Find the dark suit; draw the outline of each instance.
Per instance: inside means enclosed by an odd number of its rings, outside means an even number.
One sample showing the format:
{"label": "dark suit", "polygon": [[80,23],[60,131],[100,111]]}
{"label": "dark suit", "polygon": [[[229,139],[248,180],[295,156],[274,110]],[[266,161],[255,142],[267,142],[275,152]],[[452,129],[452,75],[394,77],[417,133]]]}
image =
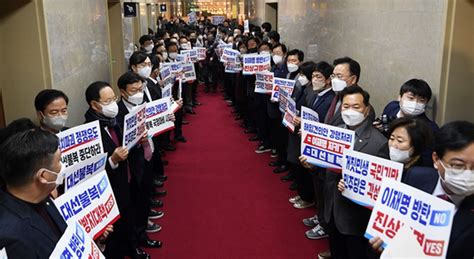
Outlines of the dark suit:
{"label": "dark suit", "polygon": [[43,202],[46,212],[57,227],[58,233],[52,229],[32,206],[5,192],[0,189],[0,249],[5,248],[9,258],[20,258],[24,259],[35,258],[49,258],[49,257],[67,226],[60,214],[49,197]]}
{"label": "dark suit", "polygon": [[[120,219],[114,223],[114,231],[108,236],[104,253],[107,258],[122,258],[137,246],[136,242],[131,238],[132,232],[132,218],[130,206],[131,206],[130,191],[128,179],[128,160],[125,160],[118,163],[118,167],[113,170],[108,161],[106,164],[106,171],[120,211]],[[101,125],[101,133],[104,152],[107,153],[107,159],[109,159],[115,150],[119,146],[115,144],[105,127]],[[114,129],[119,141],[120,147],[122,144],[122,128],[117,124]],[[86,112],[86,122],[92,122],[94,119],[88,117]]]}
{"label": "dark suit", "polygon": [[[324,187],[325,206],[324,207],[324,220],[329,224],[330,245],[333,258],[356,258],[360,256],[366,256],[371,252],[364,237],[365,230],[369,220],[371,212],[372,211],[357,204],[342,196],[341,192],[337,189],[337,185],[343,174],[327,170]],[[372,127],[370,119],[366,119],[356,131],[354,150],[379,157],[388,158],[388,147],[387,140],[379,131]]]}
{"label": "dark suit", "polygon": [[[465,198],[458,207],[454,218],[451,232],[447,254],[447,258],[451,258],[455,259],[462,258],[474,258],[474,194]],[[415,167],[409,170],[405,179],[405,183],[416,188],[428,193],[432,194],[434,191],[439,179],[439,175],[436,169],[427,167]]]}
{"label": "dark suit", "polygon": [[[150,201],[152,193],[152,172],[151,163],[145,161],[144,154],[144,147],[140,144],[138,144],[129,150],[128,158],[131,177],[129,186],[130,190],[130,196],[132,201],[132,205],[131,207],[133,215],[133,221],[132,221],[136,239],[141,240],[148,239],[145,232],[148,220],[148,215],[150,208]],[[128,108],[124,105],[124,100],[118,101],[119,112],[116,118],[123,129],[124,118],[129,112]]]}

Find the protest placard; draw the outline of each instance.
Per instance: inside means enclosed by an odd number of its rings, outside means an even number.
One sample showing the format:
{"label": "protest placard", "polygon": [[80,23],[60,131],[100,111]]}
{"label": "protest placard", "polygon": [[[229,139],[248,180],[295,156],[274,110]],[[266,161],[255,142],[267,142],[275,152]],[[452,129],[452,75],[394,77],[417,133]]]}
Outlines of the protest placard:
{"label": "protest placard", "polygon": [[87,180],[80,184],[80,188],[73,188],[60,196],[53,201],[61,215],[68,225],[79,223],[94,240],[98,237],[105,231],[106,226],[114,223],[120,216],[118,206],[113,191],[105,170],[97,173]]}
{"label": "protest placard", "polygon": [[291,95],[293,92],[294,87],[295,89],[295,80],[279,78],[280,77],[276,77],[274,78],[273,79],[273,89],[278,89],[278,95],[272,95],[271,99],[277,96],[278,96],[278,100],[280,111],[281,112],[285,112],[287,103],[290,98],[291,100]]}
{"label": "protest placard", "polygon": [[236,63],[225,63],[225,73],[240,73],[238,72],[242,71],[242,65],[240,61]]}
{"label": "protest placard", "polygon": [[65,231],[56,245],[52,253],[49,258],[52,259],[79,259],[83,258],[92,259],[100,259],[105,257],[100,251],[98,247],[92,239],[86,232],[82,226],[78,222],[74,222],[68,225]]}
{"label": "protest placard", "polygon": [[296,104],[294,100],[290,98],[288,101],[286,110],[282,120],[282,124],[286,127],[293,133],[295,130],[295,123],[294,125],[293,120],[297,115],[297,113]]}
{"label": "protest placard", "polygon": [[176,59],[175,60],[176,62],[185,63],[191,62],[191,60],[189,54],[189,53],[181,51],[181,53],[176,55]]}
{"label": "protest placard", "polygon": [[245,20],[244,21],[244,33],[249,33],[250,32],[249,29],[249,20],[247,19]]}
{"label": "protest placard", "polygon": [[146,108],[146,127],[148,131],[148,136],[153,137],[163,133],[170,130],[174,128],[174,122],[170,118],[172,113],[171,108],[171,98],[163,98],[147,103]]}
{"label": "protest placard", "polygon": [[57,135],[59,139],[59,148],[61,152],[61,161],[64,167],[67,168],[98,155],[103,153],[102,141],[99,122],[97,120],[89,123],[83,124],[58,133]]}
{"label": "protest placard", "polygon": [[192,81],[196,80],[197,77],[196,76],[195,68],[193,63],[186,63],[182,65],[183,80],[186,82],[188,81]]}
{"label": "protest placard", "polygon": [[196,12],[193,11],[187,14],[188,20],[188,24],[192,24],[196,22],[197,20],[197,16]]}
{"label": "protest placard", "polygon": [[354,145],[355,137],[355,133],[354,131],[325,124],[317,122],[313,122],[306,119],[302,118],[301,128],[302,132],[301,143],[301,154],[307,158],[307,162],[314,165],[326,168],[341,170],[342,164],[343,151],[346,149],[352,150]]}
{"label": "protest placard", "polygon": [[146,102],[144,104],[134,107],[134,109],[127,114],[124,118],[123,140],[122,145],[128,148],[129,150],[137,144],[142,138],[145,133],[146,129],[145,123],[146,119],[145,113],[146,109]]}
{"label": "protest placard", "polygon": [[263,71],[265,72],[257,72],[255,73],[256,77],[255,86],[255,90],[253,90],[257,93],[271,94],[273,88],[273,84],[274,74],[273,72]]}
{"label": "protest placard", "polygon": [[172,90],[173,84],[169,85],[166,85],[161,89],[162,93],[162,98],[172,97]]}
{"label": "protest placard", "polygon": [[425,256],[429,258],[445,258],[448,246],[452,224],[455,212],[455,208],[454,204],[400,182],[388,178],[383,180],[378,199],[375,204],[366,230],[365,237],[369,239],[378,235],[384,242],[382,246],[386,247],[396,235],[401,226],[408,225],[417,237],[418,244],[422,249]]}
{"label": "protest placard", "polygon": [[211,16],[211,22],[212,24],[217,26],[217,25],[221,24],[225,21],[225,17],[223,16]]}
{"label": "protest placard", "polygon": [[271,58],[270,54],[244,54],[243,56],[242,54],[243,66],[243,74],[246,75],[251,75],[256,73],[257,72],[269,71],[271,66],[270,67],[270,62]]}
{"label": "protest placard", "polygon": [[169,66],[163,65],[160,69],[160,75],[161,79],[163,82],[163,84],[165,87],[171,85],[171,86],[174,84],[174,80],[171,69],[171,66]]}
{"label": "protest placard", "polygon": [[345,189],[341,194],[359,205],[372,208],[378,196],[382,182],[386,179],[390,178],[400,182],[403,170],[403,164],[352,150],[345,149],[343,153],[342,168],[342,172],[345,185]]}
{"label": "protest placard", "polygon": [[8,255],[7,254],[5,246],[4,248],[0,249],[0,259],[8,259]]}
{"label": "protest placard", "polygon": [[198,57],[198,61],[205,60],[206,58],[206,51],[207,51],[205,47],[194,47],[194,49],[196,49]]}
{"label": "protest placard", "polygon": [[233,46],[230,42],[229,44],[222,42],[223,43],[219,43],[217,47],[215,48],[215,52],[220,61],[222,61],[221,58],[221,57],[223,54],[224,49],[232,49]]}
{"label": "protest placard", "polygon": [[188,50],[181,50],[181,54],[187,55],[188,59],[188,62],[183,62],[181,63],[186,63],[191,62],[196,63],[198,60],[198,53],[196,49],[192,49]]}
{"label": "protest placard", "polygon": [[66,192],[73,187],[78,185],[91,177],[96,173],[104,170],[107,162],[107,153],[103,153],[83,161],[79,163],[65,169],[64,170],[65,181],[64,186],[65,192]]}
{"label": "protest placard", "polygon": [[318,122],[319,122],[319,116],[317,112],[307,107],[303,106],[301,106],[301,118],[307,121]]}
{"label": "protest placard", "polygon": [[224,63],[236,63],[239,61],[238,58],[240,56],[240,52],[231,48],[224,48],[221,57],[220,61]]}

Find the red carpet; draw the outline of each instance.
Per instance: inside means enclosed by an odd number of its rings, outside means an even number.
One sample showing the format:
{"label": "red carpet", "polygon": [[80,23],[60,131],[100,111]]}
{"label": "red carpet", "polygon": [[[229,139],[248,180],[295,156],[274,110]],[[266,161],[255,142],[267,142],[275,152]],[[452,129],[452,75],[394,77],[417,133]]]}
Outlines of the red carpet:
{"label": "red carpet", "polygon": [[229,108],[223,100],[221,94],[200,94],[199,101],[204,104],[196,109],[197,115],[185,116],[191,124],[183,126],[184,135],[189,142],[179,145],[176,152],[168,152],[165,158],[171,163],[164,168],[169,180],[164,183],[169,195],[163,198],[165,216],[155,221],[164,228],[159,232],[149,237],[163,241],[163,248],[148,250],[154,258],[317,258],[317,252],[327,248],[327,240],[316,241],[307,239],[304,234],[308,228],[302,224],[301,220],[314,214],[314,209],[299,210],[292,207],[287,198],[296,195],[288,189],[288,184],[279,180],[280,175],[276,175],[271,172],[272,168],[267,165],[271,160],[268,153],[255,154],[255,142],[249,142],[238,122],[234,121]]}

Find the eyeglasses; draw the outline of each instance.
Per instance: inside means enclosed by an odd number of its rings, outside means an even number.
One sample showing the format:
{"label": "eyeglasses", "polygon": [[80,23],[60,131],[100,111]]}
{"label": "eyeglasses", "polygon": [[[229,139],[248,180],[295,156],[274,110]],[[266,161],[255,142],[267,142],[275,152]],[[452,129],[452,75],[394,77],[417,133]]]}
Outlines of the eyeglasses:
{"label": "eyeglasses", "polygon": [[134,89],[132,89],[129,91],[126,92],[131,96],[131,95],[135,95],[136,93],[143,92],[144,90],[143,85],[142,87]]}
{"label": "eyeglasses", "polygon": [[100,101],[99,99],[99,103],[106,105],[108,105],[112,103],[117,101],[119,99],[115,96],[112,98],[110,98],[104,101]]}
{"label": "eyeglasses", "polygon": [[461,171],[468,170],[474,170],[474,165],[472,165],[469,167],[468,165],[458,162],[454,162],[448,163],[442,160],[440,160],[440,161],[445,168],[448,168],[458,170],[463,170]]}

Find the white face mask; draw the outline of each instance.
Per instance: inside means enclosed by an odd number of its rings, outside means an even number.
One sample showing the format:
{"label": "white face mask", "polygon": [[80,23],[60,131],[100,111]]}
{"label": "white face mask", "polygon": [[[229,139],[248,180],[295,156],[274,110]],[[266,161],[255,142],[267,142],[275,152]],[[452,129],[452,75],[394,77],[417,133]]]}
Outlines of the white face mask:
{"label": "white face mask", "polygon": [[100,104],[102,108],[102,111],[101,111],[103,115],[109,118],[114,118],[117,116],[118,112],[118,106],[116,102],[113,102],[107,105],[104,105]]}
{"label": "white face mask", "polygon": [[183,50],[187,50],[191,49],[191,46],[187,43],[183,43],[182,42],[181,47]]}
{"label": "white face mask", "polygon": [[54,174],[57,176],[55,181],[48,181],[47,184],[55,184],[56,186],[60,185],[64,183],[65,176],[64,171],[65,173],[65,166],[61,164],[61,169],[59,173],[57,173],[48,169],[46,169],[49,173]]}
{"label": "white face mask", "polygon": [[315,78],[316,79],[312,79],[312,87],[313,91],[318,91],[324,88],[325,84],[325,82],[323,81],[321,81]]}
{"label": "white face mask", "polygon": [[168,55],[170,59],[175,60],[177,56],[178,53],[176,52],[170,52]]}
{"label": "white face mask", "polygon": [[273,55],[273,56],[272,58],[275,64],[280,64],[283,60],[283,56],[277,55]]}
{"label": "white face mask", "polygon": [[289,63],[287,63],[287,67],[289,72],[292,73],[298,70],[299,66],[295,64]]}
{"label": "white face mask", "polygon": [[43,115],[43,124],[50,128],[58,131],[64,128],[66,124],[68,117],[67,115],[61,115],[52,117],[46,116]]}
{"label": "white face mask", "polygon": [[389,151],[390,159],[397,162],[404,163],[408,162],[410,158],[412,153],[412,149],[411,148],[407,150],[401,150],[397,148],[393,147],[389,147]]}
{"label": "white face mask", "polygon": [[334,92],[341,92],[346,86],[347,88],[347,83],[343,80],[340,79],[336,77],[331,80],[332,88]]}
{"label": "white face mask", "polygon": [[348,109],[341,112],[341,115],[344,122],[347,126],[356,126],[360,124],[364,121],[365,117],[363,113],[356,111],[352,109]]}
{"label": "white face mask", "polygon": [[440,159],[440,164],[444,167],[445,171],[444,176],[444,180],[442,177],[441,179],[449,190],[453,193],[461,196],[466,197],[474,194],[474,171],[466,169],[465,170],[449,168],[445,166],[443,162]]}
{"label": "white face mask", "polygon": [[168,54],[169,53],[165,52],[160,53],[162,54],[163,60],[167,60],[168,58]]}
{"label": "white face mask", "polygon": [[410,101],[402,100],[401,103],[400,107],[403,113],[407,115],[413,116],[417,116],[425,112],[425,104],[414,101]]}
{"label": "white face mask", "polygon": [[143,92],[139,92],[135,94],[127,97],[127,101],[128,101],[133,104],[138,105],[142,104],[143,102],[144,93]]}
{"label": "white face mask", "polygon": [[145,50],[148,54],[151,53],[154,47],[154,44],[151,44],[146,47],[144,47]]}
{"label": "white face mask", "polygon": [[298,78],[299,83],[303,86],[309,83],[309,81],[306,76],[302,75],[301,74]]}
{"label": "white face mask", "polygon": [[268,51],[261,51],[260,54],[270,54],[270,52]]}
{"label": "white face mask", "polygon": [[141,77],[146,79],[147,78],[150,76],[152,68],[149,66],[147,66],[143,68],[139,68],[137,72],[139,73],[137,74],[141,76]]}

